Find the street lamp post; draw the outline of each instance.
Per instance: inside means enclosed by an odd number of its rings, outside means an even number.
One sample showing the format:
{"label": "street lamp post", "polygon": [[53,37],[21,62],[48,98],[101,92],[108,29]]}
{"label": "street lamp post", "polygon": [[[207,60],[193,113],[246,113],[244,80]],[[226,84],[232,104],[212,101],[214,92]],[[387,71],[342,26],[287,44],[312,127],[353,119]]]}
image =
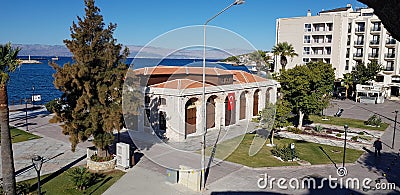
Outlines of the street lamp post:
{"label": "street lamp post", "polygon": [[27,98],[23,99],[25,100],[25,119],[26,131],[29,131],[28,122],[28,114],[27,116],[28,107],[27,109],[28,99]]}
{"label": "street lamp post", "polygon": [[32,156],[32,162],[35,169],[37,173],[38,181],[38,195],[41,195],[40,180],[40,173],[42,166],[43,162],[43,158],[41,156],[37,155],[36,154],[33,158]]}
{"label": "street lamp post", "polygon": [[345,160],[346,150],[347,136],[348,125],[344,125],[345,133],[344,146],[343,161],[343,167],[345,167]]}
{"label": "street lamp post", "polygon": [[206,110],[205,89],[205,78],[206,58],[206,27],[209,22],[230,8],[235,5],[239,5],[244,3],[246,1],[242,0],[235,0],[234,2],[210,18],[204,23],[203,28],[204,37],[203,38],[203,56],[202,77],[202,126],[203,130],[202,151],[202,158],[201,163],[202,169],[201,174],[202,172],[202,190],[206,189],[205,188],[205,158],[206,138],[207,129],[206,126]]}
{"label": "street lamp post", "polygon": [[397,122],[397,118],[398,110],[394,111],[395,113],[395,118],[394,125],[393,136],[392,145],[392,149],[394,149],[395,135]]}
{"label": "street lamp post", "polygon": [[32,98],[31,99],[32,103],[32,107],[34,107],[34,92],[35,88],[36,87],[32,86]]}

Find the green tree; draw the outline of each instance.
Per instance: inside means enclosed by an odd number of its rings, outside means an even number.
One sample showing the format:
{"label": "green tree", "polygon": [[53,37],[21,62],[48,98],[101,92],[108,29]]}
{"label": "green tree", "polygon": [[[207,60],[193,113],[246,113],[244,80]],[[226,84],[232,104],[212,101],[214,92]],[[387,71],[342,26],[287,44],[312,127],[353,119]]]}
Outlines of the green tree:
{"label": "green tree", "polygon": [[11,136],[9,126],[9,112],[8,101],[7,84],[9,80],[9,72],[13,72],[19,65],[19,60],[16,58],[21,48],[12,48],[10,42],[4,45],[0,45],[0,107],[1,143],[1,156],[2,168],[3,186],[3,190],[4,194],[16,194],[16,189],[15,172],[13,155],[12,144]]}
{"label": "green tree", "polygon": [[329,105],[330,93],[332,89],[335,76],[334,71],[331,65],[321,62],[312,62],[302,66],[297,66],[292,69],[286,71],[282,71],[278,79],[281,85],[281,91],[283,95],[283,99],[290,103],[294,113],[298,115],[298,128],[302,128],[304,116],[310,114],[317,113],[321,111]]}
{"label": "green tree", "polygon": [[348,95],[348,92],[349,88],[353,86],[353,75],[351,73],[347,73],[343,75],[343,80],[342,80],[344,83],[346,91],[345,92],[345,96],[347,99]]}
{"label": "green tree", "polygon": [[93,142],[98,150],[98,155],[101,156],[107,155],[106,149],[113,142],[112,133],[115,130],[119,131],[123,126],[122,101],[122,93],[123,83],[127,67],[124,62],[130,51],[126,48],[122,52],[122,45],[116,43],[113,33],[116,28],[116,24],[110,23],[106,28],[103,21],[103,17],[100,13],[100,9],[96,7],[94,0],[85,0],[85,16],[82,18],[78,16],[78,23],[73,22],[71,29],[71,40],[64,40],[64,42],[73,55],[74,64],[67,63],[62,67],[54,63],[51,64],[56,71],[54,84],[56,88],[63,92],[61,99],[64,104],[62,110],[56,110],[56,119],[61,122],[64,122],[63,129],[63,133],[70,136],[70,140],[73,152],[78,143],[86,140],[91,136],[95,137]]}
{"label": "green tree", "polygon": [[278,99],[276,105],[276,115],[274,125],[274,129],[276,129],[290,125],[290,122],[288,122],[288,118],[292,117],[291,116],[292,107],[288,101],[284,99]]}
{"label": "green tree", "polygon": [[377,63],[378,62],[374,60],[366,65],[366,67],[364,63],[359,63],[355,66],[355,70],[354,70],[350,73],[353,75],[355,83],[353,84],[367,84],[368,81],[374,80],[377,74],[381,71],[382,71],[382,65]]}
{"label": "green tree", "polygon": [[249,60],[250,60],[256,63],[256,67],[258,75],[259,75],[261,70],[262,71],[268,72],[269,67],[269,63],[268,62],[269,57],[268,55],[267,57],[265,52],[261,50],[257,50],[249,54]]}
{"label": "green tree", "polygon": [[272,52],[277,56],[280,56],[280,63],[282,66],[282,70],[285,70],[285,68],[288,62],[287,60],[287,56],[288,57],[292,58],[299,55],[295,52],[295,51],[293,46],[287,42],[278,43],[278,44],[272,48]]}

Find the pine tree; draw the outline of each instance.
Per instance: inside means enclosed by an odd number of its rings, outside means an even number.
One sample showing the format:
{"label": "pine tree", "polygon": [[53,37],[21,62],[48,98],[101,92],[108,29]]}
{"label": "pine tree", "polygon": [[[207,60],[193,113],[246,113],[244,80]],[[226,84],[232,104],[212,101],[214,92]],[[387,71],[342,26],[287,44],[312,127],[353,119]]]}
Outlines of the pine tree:
{"label": "pine tree", "polygon": [[77,17],[78,23],[73,22],[71,29],[71,40],[64,40],[66,46],[73,55],[73,64],[68,63],[61,67],[53,62],[51,65],[56,71],[54,84],[56,88],[63,92],[62,99],[63,109],[56,111],[56,119],[61,122],[64,122],[63,129],[63,133],[70,136],[70,140],[72,149],[74,151],[78,143],[85,141],[92,135],[94,139],[93,143],[97,146],[99,156],[107,155],[106,149],[113,141],[113,130],[120,130],[123,126],[122,101],[122,89],[125,74],[128,68],[125,63],[129,51],[127,47],[121,52],[122,48],[122,44],[116,44],[117,40],[113,37],[113,33],[118,25],[111,23],[106,27],[103,21],[103,17],[100,13],[100,9],[96,7],[94,0],[85,0],[85,17]]}

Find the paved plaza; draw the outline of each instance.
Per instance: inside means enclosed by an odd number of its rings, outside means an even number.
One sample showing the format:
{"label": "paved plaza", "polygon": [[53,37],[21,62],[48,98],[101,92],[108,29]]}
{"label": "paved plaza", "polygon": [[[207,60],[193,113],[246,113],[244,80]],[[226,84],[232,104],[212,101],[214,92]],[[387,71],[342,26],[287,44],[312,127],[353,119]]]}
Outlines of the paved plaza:
{"label": "paved plaza", "polygon": [[[337,173],[337,169],[334,164],[320,165],[281,167],[252,168],[229,162],[221,162],[211,168],[209,176],[207,180],[207,186],[205,192],[197,193],[184,188],[179,184],[170,184],[166,182],[166,168],[161,166],[143,156],[139,163],[110,188],[104,194],[128,194],[132,193],[149,194],[253,194],[257,194],[265,192],[273,192],[281,194],[372,194],[400,193],[400,157],[398,153],[400,146],[400,138],[397,137],[394,150],[390,148],[392,142],[394,113],[391,113],[396,109],[400,109],[400,104],[396,102],[386,101],[385,104],[362,104],[353,102],[349,100],[339,101],[334,100],[332,106],[323,113],[332,117],[339,107],[345,110],[342,117],[366,120],[374,113],[380,115],[384,121],[390,124],[382,136],[383,146],[384,144],[382,157],[374,157],[372,145],[363,149],[366,151],[355,163],[347,163],[346,166],[348,173],[342,180],[357,178],[361,181],[366,178],[370,178],[373,181],[369,184],[373,186],[377,183],[396,183],[396,189],[387,191],[383,190],[363,189],[348,189],[339,187],[334,190],[332,190],[324,179],[330,176],[338,178]],[[267,174],[271,178],[284,178],[288,180],[292,178],[300,179],[310,177],[316,178],[317,182],[324,183],[323,188],[318,190],[308,189],[297,190],[289,189],[286,190],[278,189],[277,184],[271,189],[269,185],[266,189],[261,188],[257,185],[260,178]],[[199,153],[197,158],[189,159],[185,159],[185,163],[198,163],[199,157]],[[176,162],[180,160],[175,157]],[[342,165],[335,165],[339,167]]]}
{"label": "paved plaza", "polygon": [[[16,180],[21,181],[37,177],[36,172],[32,166],[31,158],[35,155],[39,155],[45,158],[45,163],[43,164],[41,174],[44,175],[64,170],[70,167],[87,163],[82,159],[86,158],[86,147],[91,145],[90,142],[79,144],[75,152],[72,152],[68,137],[62,134],[62,130],[59,124],[53,124],[48,122],[52,116],[47,112],[45,108],[38,108],[40,109],[28,110],[28,128],[29,132],[43,137],[39,139],[30,140],[13,144],[14,162],[17,175]],[[10,125],[17,127],[22,130],[26,130],[25,106],[10,106]]]}

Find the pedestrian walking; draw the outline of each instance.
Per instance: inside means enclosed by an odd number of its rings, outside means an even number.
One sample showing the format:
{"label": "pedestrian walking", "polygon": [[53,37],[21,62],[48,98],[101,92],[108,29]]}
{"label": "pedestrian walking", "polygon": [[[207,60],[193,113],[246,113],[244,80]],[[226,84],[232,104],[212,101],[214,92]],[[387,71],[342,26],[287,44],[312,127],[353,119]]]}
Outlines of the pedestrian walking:
{"label": "pedestrian walking", "polygon": [[381,152],[380,152],[382,149],[382,143],[379,137],[374,143],[373,145],[375,149],[375,156],[381,156]]}

